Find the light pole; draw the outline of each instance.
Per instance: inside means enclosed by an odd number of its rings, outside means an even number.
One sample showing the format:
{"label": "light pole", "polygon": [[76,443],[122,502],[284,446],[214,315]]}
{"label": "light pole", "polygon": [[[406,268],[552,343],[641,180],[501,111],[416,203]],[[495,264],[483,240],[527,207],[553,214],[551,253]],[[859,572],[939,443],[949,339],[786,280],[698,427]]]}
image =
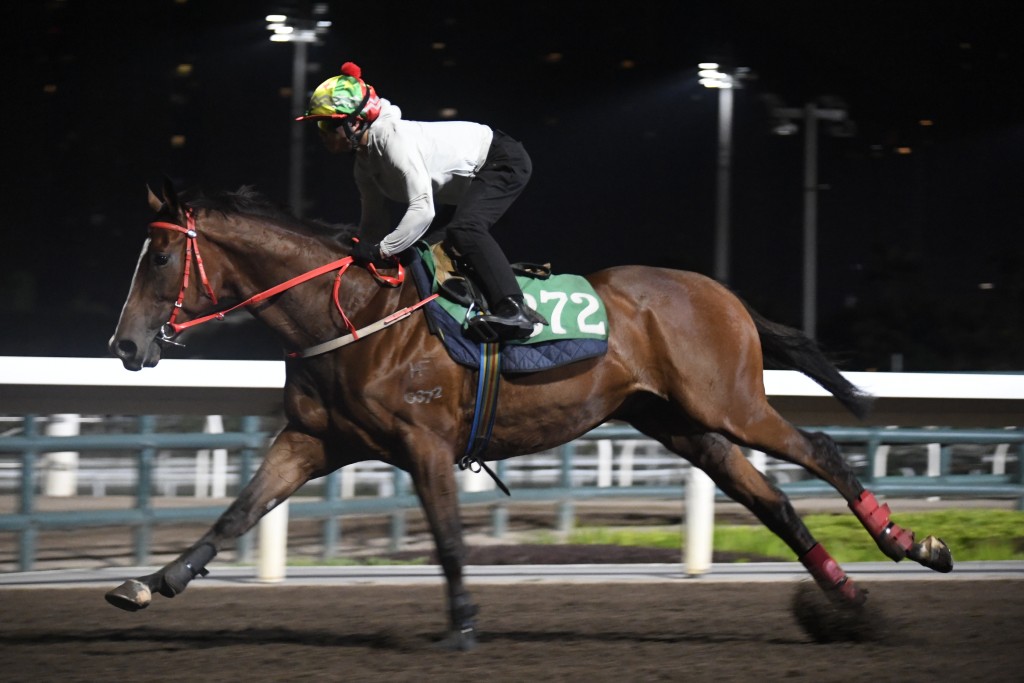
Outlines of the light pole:
{"label": "light pole", "polygon": [[718,141],[716,167],[716,208],[714,258],[714,278],[723,283],[728,283],[729,275],[730,221],[730,192],[732,145],[733,89],[741,87],[740,80],[748,74],[749,70],[745,68],[738,68],[732,73],[721,72],[719,63],[705,62],[698,65],[699,84],[718,91]]}
{"label": "light pole", "polygon": [[[816,336],[817,306],[817,237],[818,151],[818,121],[829,121],[838,124],[848,123],[846,107],[821,107],[810,101],[801,108],[773,107],[772,114],[779,120],[773,131],[780,135],[793,135],[798,129],[793,120],[802,118],[804,126],[803,221],[803,267],[802,326],[803,332],[813,340]],[[835,134],[850,134],[844,132]]]}
{"label": "light pole", "polygon": [[[305,87],[308,60],[307,55],[308,44],[317,42],[318,36],[326,32],[331,25],[331,21],[290,18],[284,15],[267,15],[267,30],[273,31],[269,39],[273,42],[289,42],[294,44],[292,71],[291,115],[293,119],[305,112]],[[291,128],[290,141],[289,174],[289,204],[296,217],[302,217],[304,206],[304,160],[303,127],[293,124]],[[314,8],[314,14],[322,15],[327,12],[326,4],[317,4]]]}

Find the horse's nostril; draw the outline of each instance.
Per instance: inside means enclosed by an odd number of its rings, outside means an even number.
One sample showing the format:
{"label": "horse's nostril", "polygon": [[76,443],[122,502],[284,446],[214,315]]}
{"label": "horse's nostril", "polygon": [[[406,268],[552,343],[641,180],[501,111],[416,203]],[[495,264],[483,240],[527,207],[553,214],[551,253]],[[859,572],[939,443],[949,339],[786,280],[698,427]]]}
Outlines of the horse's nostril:
{"label": "horse's nostril", "polygon": [[126,358],[134,357],[138,348],[135,343],[129,340],[121,339],[123,340],[117,340],[112,351],[119,357]]}

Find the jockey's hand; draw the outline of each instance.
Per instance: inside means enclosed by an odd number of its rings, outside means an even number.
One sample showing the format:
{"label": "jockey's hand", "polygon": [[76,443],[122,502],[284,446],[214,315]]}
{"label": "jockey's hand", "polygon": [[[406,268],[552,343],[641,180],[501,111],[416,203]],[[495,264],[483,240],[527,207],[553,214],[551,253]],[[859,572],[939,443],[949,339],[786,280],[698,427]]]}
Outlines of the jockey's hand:
{"label": "jockey's hand", "polygon": [[393,267],[395,259],[392,257],[385,257],[381,255],[380,247],[379,243],[373,243],[353,237],[353,246],[350,254],[357,265],[365,267],[371,264],[379,268]]}

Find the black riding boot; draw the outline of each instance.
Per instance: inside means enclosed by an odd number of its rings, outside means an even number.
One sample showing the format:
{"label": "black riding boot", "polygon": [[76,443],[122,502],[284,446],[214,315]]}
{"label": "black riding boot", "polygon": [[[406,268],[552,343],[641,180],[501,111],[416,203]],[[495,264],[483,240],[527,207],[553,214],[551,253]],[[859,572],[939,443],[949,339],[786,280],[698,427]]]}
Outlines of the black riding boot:
{"label": "black riding boot", "polygon": [[515,340],[528,338],[533,332],[535,324],[547,325],[548,321],[542,316],[526,304],[522,296],[518,295],[504,298],[494,305],[491,313],[478,318],[488,325],[498,336],[499,340]]}

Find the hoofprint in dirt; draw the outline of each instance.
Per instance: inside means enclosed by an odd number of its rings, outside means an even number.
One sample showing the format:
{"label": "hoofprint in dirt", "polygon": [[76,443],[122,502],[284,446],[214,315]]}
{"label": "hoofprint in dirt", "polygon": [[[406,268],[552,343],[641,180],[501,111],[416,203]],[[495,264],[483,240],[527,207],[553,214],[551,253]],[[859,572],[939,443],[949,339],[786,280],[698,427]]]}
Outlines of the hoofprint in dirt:
{"label": "hoofprint in dirt", "polygon": [[161,604],[162,609],[132,613],[109,610],[97,589],[0,590],[0,659],[4,682],[130,680],[139,683],[174,680],[262,681],[508,681],[539,680],[834,681],[1017,681],[1024,662],[1019,627],[1024,621],[1024,581],[952,582],[923,580],[867,583],[873,606],[883,613],[876,631],[864,642],[815,644],[798,625],[791,611],[795,587],[790,584],[625,584],[477,586],[473,589],[487,618],[476,652],[456,655],[435,650],[434,641],[446,628],[437,606],[444,600],[441,582],[436,586],[315,588],[278,586],[215,589],[187,593]]}

